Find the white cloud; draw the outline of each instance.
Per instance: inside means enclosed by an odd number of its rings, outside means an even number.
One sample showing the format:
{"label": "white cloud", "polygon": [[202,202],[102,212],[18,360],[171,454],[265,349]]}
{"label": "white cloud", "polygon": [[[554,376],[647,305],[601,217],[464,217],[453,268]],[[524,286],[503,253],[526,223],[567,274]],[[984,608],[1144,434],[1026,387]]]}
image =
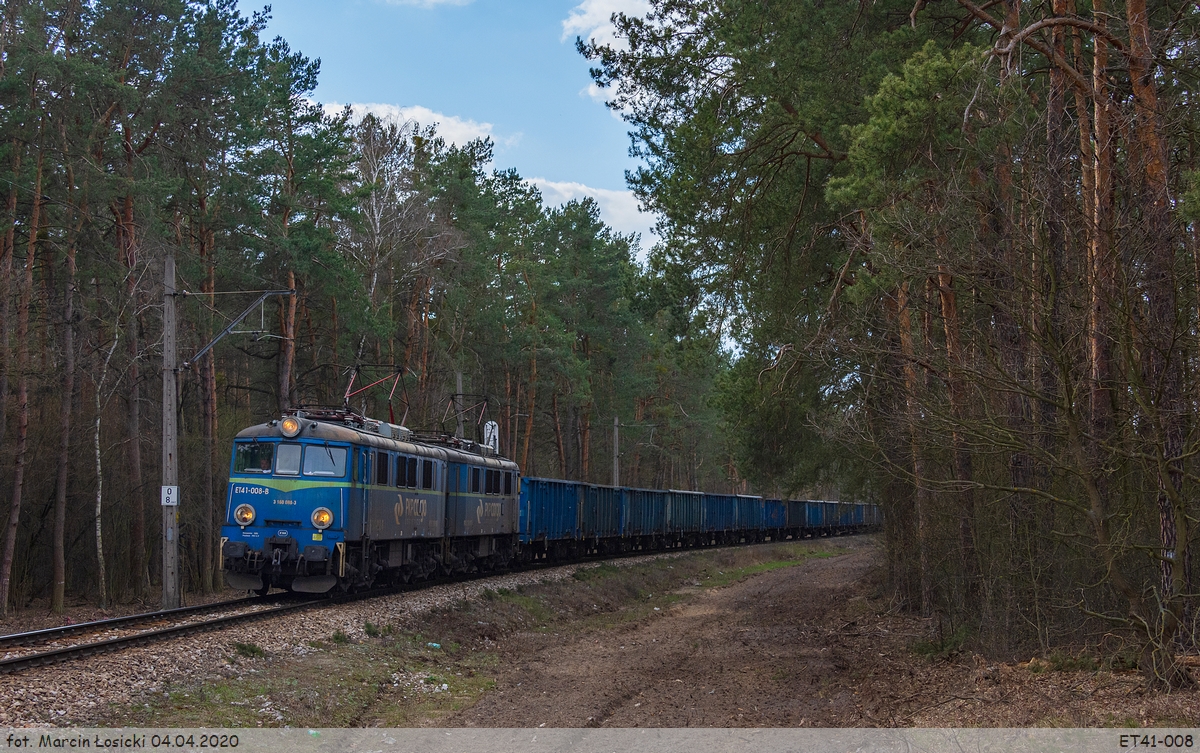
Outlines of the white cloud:
{"label": "white cloud", "polygon": [[569,201],[586,197],[594,199],[599,206],[602,220],[616,231],[623,234],[638,233],[642,237],[640,260],[644,260],[646,253],[657,240],[653,227],[657,218],[653,213],[640,212],[637,199],[631,191],[622,191],[589,187],[581,183],[551,181],[544,178],[530,178],[529,182],[536,186],[542,194],[544,203],[549,206],[562,205]]}
{"label": "white cloud", "polygon": [[594,101],[603,104],[607,102],[607,97],[608,93],[606,89],[602,88],[593,81],[586,87],[578,92],[582,95],[586,95]]}
{"label": "white cloud", "polygon": [[[521,133],[503,137],[496,134],[492,123],[476,121],[436,112],[422,106],[401,107],[396,105],[379,103],[352,103],[350,106],[353,119],[358,120],[369,113],[381,119],[390,119],[402,122],[412,120],[423,126],[435,125],[438,135],[449,143],[461,146],[472,140],[479,138],[490,138],[499,146],[514,146],[520,139]],[[331,115],[339,114],[346,105],[334,102],[323,104],[325,112]]]}
{"label": "white cloud", "polygon": [[588,40],[593,40],[602,45],[611,45],[621,49],[625,49],[625,40],[617,40],[611,18],[616,13],[623,13],[629,16],[643,16],[652,9],[648,0],[584,0],[581,4],[572,9],[568,18],[563,21],[563,40],[578,37]]}
{"label": "white cloud", "polygon": [[[603,105],[607,105],[609,101],[609,97],[613,90],[611,89],[602,88],[594,82],[590,82],[588,86],[580,90],[578,93],[581,97],[585,96],[589,98],[594,102]],[[619,121],[624,121],[624,116],[631,111],[627,108],[620,108],[616,109],[609,109],[610,116]]]}

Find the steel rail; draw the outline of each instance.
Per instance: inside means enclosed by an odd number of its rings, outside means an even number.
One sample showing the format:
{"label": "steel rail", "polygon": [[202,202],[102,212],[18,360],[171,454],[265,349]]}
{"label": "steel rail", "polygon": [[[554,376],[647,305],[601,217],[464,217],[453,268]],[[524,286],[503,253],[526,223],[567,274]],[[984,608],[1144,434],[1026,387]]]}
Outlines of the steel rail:
{"label": "steel rail", "polygon": [[177,637],[212,631],[226,627],[328,604],[328,601],[306,601],[267,609],[220,617],[200,622],[187,623],[96,642],[79,644],[62,648],[0,660],[0,674],[10,674],[34,667],[59,663]]}
{"label": "steel rail", "polygon": [[[178,637],[201,633],[317,607],[332,606],[379,597],[415,591],[434,586],[455,582],[463,583],[503,574],[495,572],[486,572],[457,577],[432,578],[418,583],[408,583],[322,598],[301,601],[272,608],[219,617],[209,620],[178,625],[100,641],[79,644],[0,660],[0,675],[13,674],[27,669],[60,663]],[[127,623],[199,612],[207,606],[211,610],[222,607],[263,603],[264,599],[252,597],[209,605],[201,605],[56,628],[2,637],[13,639],[23,636],[43,635],[64,629],[95,627],[99,625],[112,626],[116,623]],[[278,594],[277,599],[295,597],[290,594]]]}
{"label": "steel rail", "polygon": [[[296,601],[294,594],[282,594],[267,598],[278,600],[289,599],[295,602],[271,608],[217,617],[213,619],[176,625],[100,641],[79,644],[0,660],[0,675],[16,673],[26,669],[60,663],[178,637],[213,631],[249,622],[313,608],[340,605],[357,601],[411,591],[437,584],[431,580],[419,584],[406,584],[326,597]],[[135,615],[103,622],[133,621],[138,618],[178,616],[182,613],[203,611],[204,604],[142,615]],[[259,596],[207,605],[212,611],[219,607],[260,604],[266,601]],[[94,626],[99,623],[83,623],[78,626],[63,626],[69,628],[89,625]]]}
{"label": "steel rail", "polygon": [[19,647],[27,646],[81,633],[99,631],[160,620],[254,604],[270,603],[279,600],[282,594],[266,597],[249,597],[226,601],[123,616],[5,635],[0,635],[0,648]]}

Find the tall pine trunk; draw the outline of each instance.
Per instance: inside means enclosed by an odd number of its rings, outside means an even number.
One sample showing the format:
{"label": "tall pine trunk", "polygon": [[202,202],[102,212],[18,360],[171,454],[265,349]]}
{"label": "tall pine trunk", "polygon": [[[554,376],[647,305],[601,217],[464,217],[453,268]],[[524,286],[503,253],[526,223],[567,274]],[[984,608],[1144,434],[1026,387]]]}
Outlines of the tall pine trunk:
{"label": "tall pine trunk", "polygon": [[513,432],[511,424],[512,416],[514,412],[512,408],[513,402],[513,387],[511,369],[506,367],[504,372],[505,380],[505,398],[500,410],[500,420],[502,440],[501,454],[507,457],[512,457],[515,453],[515,448],[513,442]]}
{"label": "tall pine trunk", "polygon": [[911,467],[915,492],[914,501],[917,535],[917,566],[920,597],[920,614],[927,616],[933,612],[933,590],[929,535],[931,501],[924,464],[924,455],[920,443],[921,433],[917,423],[920,412],[918,401],[919,388],[909,303],[909,282],[900,285],[895,298],[895,311],[901,349],[901,357],[903,364],[904,386]]}
{"label": "tall pine trunk", "polygon": [[[220,559],[216,554],[217,546],[214,527],[215,505],[215,441],[218,425],[215,360],[211,349],[201,361],[203,441],[204,446],[202,547],[201,566],[201,588],[206,593],[213,593],[219,575]],[[211,306],[215,305],[213,294],[215,290],[215,267],[210,262],[205,286]],[[212,326],[206,322],[204,332],[204,342],[212,340]]]}
{"label": "tall pine trunk", "polygon": [[[1089,334],[1088,341],[1089,371],[1087,464],[1094,477],[1098,495],[1106,500],[1109,493],[1108,476],[1102,470],[1106,464],[1104,447],[1110,443],[1114,430],[1112,384],[1111,304],[1116,294],[1117,265],[1113,250],[1113,165],[1115,146],[1111,121],[1112,107],[1107,73],[1109,53],[1108,44],[1098,33],[1094,38],[1093,65],[1093,122],[1094,144],[1092,168],[1091,234],[1089,248]],[[1093,0],[1094,20],[1102,29],[1106,28],[1109,16],[1105,0]]]}
{"label": "tall pine trunk", "polygon": [[591,439],[591,426],[594,404],[590,402],[583,409],[581,417],[581,456],[580,460],[581,474],[580,480],[586,482],[590,482],[590,461]]}
{"label": "tall pine trunk", "polygon": [[37,165],[24,273],[22,278],[17,316],[18,382],[17,391],[17,436],[16,440],[13,489],[9,517],[6,528],[3,558],[0,562],[0,618],[7,618],[12,574],[22,503],[29,423],[29,376],[30,366],[29,343],[29,324],[37,241],[39,229],[44,154],[39,151]]}
{"label": "tall pine trunk", "polygon": [[531,444],[536,406],[537,380],[537,355],[535,350],[530,361],[530,377],[528,395],[527,411],[524,432],[521,467],[528,473],[531,448]]}
{"label": "tall pine trunk", "polygon": [[95,415],[93,425],[93,451],[96,481],[94,512],[94,528],[98,571],[97,576],[100,608],[106,608],[108,604],[106,565],[103,538],[103,483],[104,479],[101,448],[101,435],[103,408],[102,403],[103,389],[110,363],[119,343],[120,334],[118,330],[103,362],[99,363],[99,351],[95,351],[96,361],[94,404]]}
{"label": "tall pine trunk", "polygon": [[951,437],[954,475],[958,486],[958,505],[960,558],[962,573],[967,579],[968,609],[974,609],[978,574],[974,538],[975,496],[973,486],[974,478],[970,450],[966,444],[965,431],[969,419],[967,406],[964,369],[965,361],[961,340],[957,298],[954,279],[946,264],[938,266],[938,287],[948,365],[947,370],[947,381],[952,422]]}
{"label": "tall pine trunk", "polygon": [[130,555],[131,584],[136,598],[143,600],[150,592],[149,564],[146,549],[146,510],[141,448],[140,341],[139,291],[137,280],[138,246],[134,221],[134,204],[132,195],[128,194],[113,204],[112,211],[116,219],[119,253],[126,272],[125,287],[127,313],[125,323],[127,335],[128,375],[128,388],[126,457],[129,477],[129,504],[131,508],[131,520],[129,549]]}
{"label": "tall pine trunk", "polygon": [[[63,341],[64,361],[59,423],[60,438],[56,488],[53,548],[53,585],[51,609],[55,614],[61,614],[64,608],[66,572],[65,531],[68,483],[71,465],[70,448],[73,402],[76,376],[74,303],[76,294],[76,242],[85,208],[78,209],[80,219],[78,225],[73,223],[69,226],[66,254],[66,273],[63,318],[64,322]],[[67,169],[67,182],[69,191],[73,192],[74,178],[73,170]]]}
{"label": "tall pine trunk", "polygon": [[557,453],[559,461],[559,470],[560,478],[564,479],[568,478],[567,461],[563,432],[559,408],[558,395],[556,391],[552,396],[552,405],[556,444]]}
{"label": "tall pine trunk", "polygon": [[12,161],[13,184],[10,186],[6,203],[5,219],[6,227],[0,244],[0,447],[3,447],[7,426],[7,414],[11,365],[9,331],[8,323],[10,319],[10,286],[13,270],[13,258],[15,250],[15,236],[17,197],[17,176],[20,168],[21,154],[18,141],[14,139],[12,143],[13,154]]}

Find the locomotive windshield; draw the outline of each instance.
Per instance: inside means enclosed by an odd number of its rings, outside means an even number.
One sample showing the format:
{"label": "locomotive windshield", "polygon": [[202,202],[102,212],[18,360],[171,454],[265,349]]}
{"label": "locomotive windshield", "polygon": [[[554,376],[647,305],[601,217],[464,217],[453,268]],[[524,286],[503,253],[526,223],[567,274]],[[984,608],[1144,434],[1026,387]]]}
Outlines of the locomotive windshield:
{"label": "locomotive windshield", "polygon": [[288,443],[281,443],[278,449],[275,468],[276,475],[300,475],[302,446],[298,444]]}
{"label": "locomotive windshield", "polygon": [[235,445],[233,472],[237,474],[248,474],[293,476],[302,475],[340,478],[345,476],[347,451],[344,447],[333,447],[325,445],[303,445],[295,443],[251,442],[240,442]]}
{"label": "locomotive windshield", "polygon": [[322,476],[341,477],[345,475],[346,459],[346,448],[315,445],[309,445],[306,449],[304,458],[303,473],[307,476]]}
{"label": "locomotive windshield", "polygon": [[271,474],[273,466],[275,445],[271,443],[239,443],[235,445],[234,473],[259,474]]}

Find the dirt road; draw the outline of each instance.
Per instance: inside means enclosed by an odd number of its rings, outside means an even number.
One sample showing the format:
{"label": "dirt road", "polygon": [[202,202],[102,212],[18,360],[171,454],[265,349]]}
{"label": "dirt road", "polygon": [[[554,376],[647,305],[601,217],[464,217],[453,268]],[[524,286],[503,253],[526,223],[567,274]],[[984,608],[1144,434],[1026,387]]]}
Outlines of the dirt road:
{"label": "dirt road", "polygon": [[530,643],[528,654],[498,679],[498,689],[448,721],[451,725],[550,727],[611,726],[834,726],[857,701],[845,688],[828,682],[831,674],[844,674],[850,665],[827,634],[830,613],[844,611],[847,590],[859,584],[873,563],[873,549],[857,544],[849,555],[813,560],[803,566],[771,571],[728,587],[695,595],[621,631],[564,642],[533,635],[523,637]]}

